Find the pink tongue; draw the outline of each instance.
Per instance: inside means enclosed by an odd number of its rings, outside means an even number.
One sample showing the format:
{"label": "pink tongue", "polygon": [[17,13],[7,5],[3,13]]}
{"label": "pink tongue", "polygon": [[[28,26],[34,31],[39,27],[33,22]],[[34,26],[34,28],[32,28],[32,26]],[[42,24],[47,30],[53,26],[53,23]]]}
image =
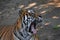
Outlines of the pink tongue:
{"label": "pink tongue", "polygon": [[32,28],[33,34],[36,34],[37,32],[36,28],[35,30],[33,26]]}

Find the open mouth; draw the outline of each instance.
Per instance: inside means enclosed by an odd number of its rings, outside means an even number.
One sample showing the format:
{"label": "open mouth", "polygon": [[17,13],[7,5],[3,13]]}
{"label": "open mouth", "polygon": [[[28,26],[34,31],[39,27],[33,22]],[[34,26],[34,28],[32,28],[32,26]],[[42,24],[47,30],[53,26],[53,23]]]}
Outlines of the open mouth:
{"label": "open mouth", "polygon": [[29,31],[30,32],[34,34],[38,33],[37,32],[36,27],[36,23],[37,22],[33,21],[30,26]]}

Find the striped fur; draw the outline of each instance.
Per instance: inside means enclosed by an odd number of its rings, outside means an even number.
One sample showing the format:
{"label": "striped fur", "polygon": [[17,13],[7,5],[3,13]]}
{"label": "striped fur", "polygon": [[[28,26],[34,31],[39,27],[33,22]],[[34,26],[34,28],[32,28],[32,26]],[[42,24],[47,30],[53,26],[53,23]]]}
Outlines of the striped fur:
{"label": "striped fur", "polygon": [[[19,14],[19,17],[14,25],[1,26],[0,29],[0,40],[15,40],[14,37],[14,32],[19,30],[20,28],[21,30],[22,23],[22,19],[26,14],[30,15],[32,14],[28,14],[27,10],[23,9],[22,9]],[[34,14],[34,17],[37,18],[39,16],[36,14]],[[37,38],[36,35],[35,37]]]}

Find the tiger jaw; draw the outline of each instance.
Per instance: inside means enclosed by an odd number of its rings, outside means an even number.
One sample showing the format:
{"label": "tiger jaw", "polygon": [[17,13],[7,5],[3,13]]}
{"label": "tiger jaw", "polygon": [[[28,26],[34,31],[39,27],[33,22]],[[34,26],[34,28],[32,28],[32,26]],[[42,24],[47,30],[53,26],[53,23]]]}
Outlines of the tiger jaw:
{"label": "tiger jaw", "polygon": [[38,20],[34,20],[30,25],[30,32],[34,34],[36,34],[38,31],[38,27],[36,27],[38,24],[42,22],[42,18],[38,17],[40,18],[38,22]]}
{"label": "tiger jaw", "polygon": [[32,26],[31,30],[33,33],[34,34],[38,33],[37,32],[37,30]]}
{"label": "tiger jaw", "polygon": [[35,19],[30,25],[29,32],[33,34],[36,34],[37,32],[36,28],[36,24]]}

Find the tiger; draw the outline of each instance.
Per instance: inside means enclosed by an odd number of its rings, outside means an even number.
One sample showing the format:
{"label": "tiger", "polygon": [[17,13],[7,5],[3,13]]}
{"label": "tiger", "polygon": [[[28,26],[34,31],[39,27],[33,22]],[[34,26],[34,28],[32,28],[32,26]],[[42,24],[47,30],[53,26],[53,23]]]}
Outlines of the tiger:
{"label": "tiger", "polygon": [[[37,29],[37,25],[36,27],[37,24],[42,22],[42,18],[41,15],[37,14],[34,10],[20,9],[19,10],[18,16],[19,14],[19,16],[15,24],[13,25],[11,25],[0,27],[0,40],[33,40],[32,38],[35,37],[35,39],[34,40],[39,40],[37,36],[36,37]],[[9,27],[8,28],[8,26],[9,26]]]}

